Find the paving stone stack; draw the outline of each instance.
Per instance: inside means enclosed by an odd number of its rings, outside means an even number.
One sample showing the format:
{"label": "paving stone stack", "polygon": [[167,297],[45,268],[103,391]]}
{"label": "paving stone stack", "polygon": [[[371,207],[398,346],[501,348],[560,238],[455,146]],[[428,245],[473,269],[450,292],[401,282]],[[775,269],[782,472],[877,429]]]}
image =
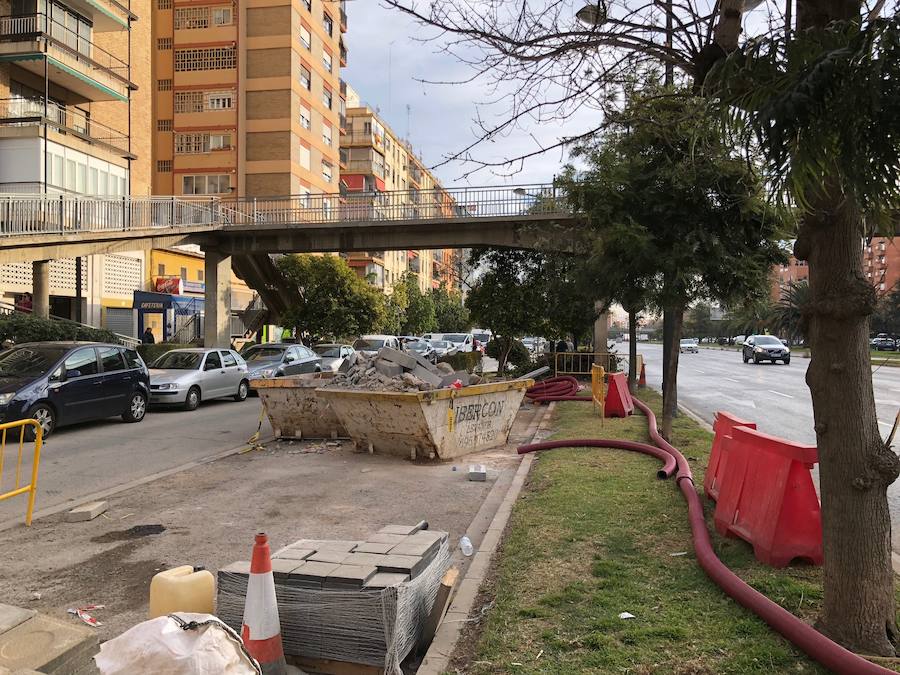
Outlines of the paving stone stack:
{"label": "paving stone stack", "polygon": [[96,675],[98,671],[92,657],[99,652],[99,637],[94,629],[67,621],[39,614],[33,610],[24,609],[0,603],[0,672],[24,673],[34,671],[51,675]]}
{"label": "paving stone stack", "polygon": [[479,383],[481,379],[476,376],[471,376],[465,371],[454,371],[451,365],[444,363],[433,364],[419,355],[382,347],[376,355],[368,357],[360,353],[346,360],[341,370],[333,379],[329,387],[356,389],[372,391],[410,392],[427,391],[448,387],[458,380],[465,386]]}
{"label": "paving stone stack", "polygon": [[[388,525],[363,541],[301,539],[275,553],[272,562],[285,654],[385,666],[393,658],[399,663],[415,644],[436,595],[441,577],[449,566],[448,533],[421,529],[421,525]],[[220,570],[218,576],[218,617],[239,631],[241,626],[250,562],[240,561]]]}

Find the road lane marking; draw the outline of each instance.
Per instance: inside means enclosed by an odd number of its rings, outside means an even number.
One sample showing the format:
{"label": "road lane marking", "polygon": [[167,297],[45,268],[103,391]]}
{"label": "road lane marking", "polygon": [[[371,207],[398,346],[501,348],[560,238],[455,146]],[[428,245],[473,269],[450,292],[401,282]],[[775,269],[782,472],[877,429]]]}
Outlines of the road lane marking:
{"label": "road lane marking", "polygon": [[740,383],[740,381],[736,379],[726,377],[722,379],[724,379],[734,383]]}
{"label": "road lane marking", "polygon": [[879,424],[888,428],[892,428],[893,426],[894,425],[890,424],[884,422],[878,421],[878,425]]}
{"label": "road lane marking", "polygon": [[768,392],[787,398],[794,398],[794,396],[786,394],[773,390],[767,390]]}

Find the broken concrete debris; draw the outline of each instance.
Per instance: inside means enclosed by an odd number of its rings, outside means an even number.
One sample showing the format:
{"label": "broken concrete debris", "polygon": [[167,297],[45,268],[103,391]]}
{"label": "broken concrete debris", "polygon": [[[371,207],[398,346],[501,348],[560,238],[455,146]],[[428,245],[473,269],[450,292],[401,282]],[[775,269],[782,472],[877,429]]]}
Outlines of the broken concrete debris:
{"label": "broken concrete debris", "polygon": [[[286,655],[372,665],[384,669],[386,663],[399,663],[416,645],[443,576],[450,564],[448,533],[428,530],[424,521],[414,525],[389,525],[362,541],[336,541],[301,539],[274,553],[272,562],[284,650]],[[241,627],[250,565],[246,562],[238,562],[220,570],[218,576],[218,616],[237,631]]]}
{"label": "broken concrete debris", "polygon": [[74,508],[66,513],[66,522],[80,522],[92,520],[107,511],[108,507],[108,502],[104,501],[97,501],[85,504]]}
{"label": "broken concrete debris", "polygon": [[487,475],[487,471],[484,464],[473,464],[468,467],[468,481],[482,482],[486,481]]}
{"label": "broken concrete debris", "polygon": [[374,391],[410,392],[428,391],[452,386],[458,380],[463,387],[481,382],[479,377],[469,375],[467,371],[456,371],[447,363],[432,364],[422,357],[388,348],[383,348],[371,358],[358,353],[352,364],[335,375],[328,387],[358,389]]}

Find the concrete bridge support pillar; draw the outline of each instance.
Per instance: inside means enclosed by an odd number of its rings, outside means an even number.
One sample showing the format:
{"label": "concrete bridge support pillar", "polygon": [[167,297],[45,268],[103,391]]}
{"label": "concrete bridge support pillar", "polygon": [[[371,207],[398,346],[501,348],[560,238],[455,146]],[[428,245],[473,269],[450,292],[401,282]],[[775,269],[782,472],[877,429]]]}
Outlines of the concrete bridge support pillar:
{"label": "concrete bridge support pillar", "polygon": [[205,313],[204,346],[227,348],[231,343],[230,328],[231,300],[231,257],[214,250],[205,250]]}
{"label": "concrete bridge support pillar", "polygon": [[32,262],[32,273],[33,277],[32,288],[32,311],[33,315],[43,318],[49,318],[50,312],[50,260],[36,260]]}

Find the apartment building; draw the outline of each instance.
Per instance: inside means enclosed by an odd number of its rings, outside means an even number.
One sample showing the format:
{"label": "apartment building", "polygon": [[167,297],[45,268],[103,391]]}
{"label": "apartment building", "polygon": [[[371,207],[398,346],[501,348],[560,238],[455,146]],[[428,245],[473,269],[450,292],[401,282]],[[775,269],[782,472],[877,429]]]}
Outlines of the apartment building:
{"label": "apartment building", "polygon": [[342,36],[347,27],[344,3],[333,0],[260,0],[240,4],[227,0],[153,0],[154,158],[154,194],[258,196],[339,192],[338,147],[343,106],[339,85],[339,68],[347,62]]}
{"label": "apartment building", "polygon": [[[453,200],[415,154],[410,145],[395,134],[377,112],[361,101],[358,93],[345,83],[340,84],[346,103],[346,124],[340,140],[340,173],[342,186],[347,192],[344,208],[352,215],[361,209],[382,212],[388,217],[429,218],[453,211]],[[456,270],[459,254],[451,249],[432,250],[376,251],[349,254],[348,262],[357,272],[378,287],[389,293],[405,272],[416,273],[422,292],[445,285],[454,289],[458,286]]]}
{"label": "apartment building", "polygon": [[[875,237],[869,242],[863,242],[862,254],[863,258],[863,272],[879,296],[890,292],[900,286],[900,240],[883,237]],[[791,255],[786,265],[776,266],[773,270],[771,297],[775,302],[781,298],[781,289],[790,284],[808,279],[809,271],[806,261],[799,261]]]}
{"label": "apartment building", "polygon": [[[8,194],[78,194],[113,198],[150,194],[150,25],[148,0],[0,0],[0,192]],[[38,262],[49,278],[49,313],[100,325],[122,327],[130,313],[132,291],[141,286],[145,253],[137,252]],[[33,264],[0,264],[0,300],[17,305],[33,290]]]}

